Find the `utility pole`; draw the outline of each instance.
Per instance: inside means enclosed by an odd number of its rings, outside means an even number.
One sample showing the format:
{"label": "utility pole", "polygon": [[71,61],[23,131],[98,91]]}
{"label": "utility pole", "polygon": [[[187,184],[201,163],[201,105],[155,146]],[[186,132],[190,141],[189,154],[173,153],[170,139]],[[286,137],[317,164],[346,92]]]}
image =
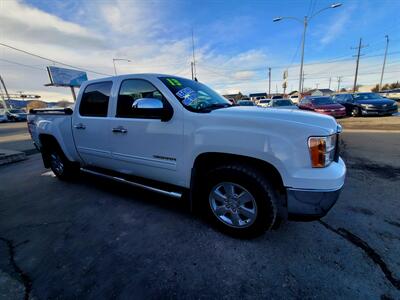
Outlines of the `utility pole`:
{"label": "utility pole", "polygon": [[382,69],[380,81],[379,88],[379,92],[380,90],[381,92],[383,79],[385,67],[387,54],[389,41],[389,36],[387,35],[385,35],[386,41],[386,46],[384,58]]}
{"label": "utility pole", "polygon": [[1,76],[0,74],[0,81],[4,89],[5,93],[7,97],[7,100],[10,100],[10,97],[4,81],[2,77]]}
{"label": "utility pole", "polygon": [[340,92],[340,85],[342,76],[338,76],[337,78],[338,82],[337,92]]}
{"label": "utility pole", "polygon": [[319,85],[319,83],[316,83],[316,89],[318,89]]}
{"label": "utility pole", "polygon": [[356,64],[355,77],[354,79],[353,92],[355,92],[357,87],[357,81],[359,65],[359,62],[361,54],[361,49],[367,47],[367,45],[362,45],[362,38],[360,38],[358,47],[352,48],[353,49],[357,49],[357,53],[356,58],[357,56]]}
{"label": "utility pole", "polygon": [[194,66],[192,65],[194,65],[192,61],[191,63],[191,77],[193,81],[194,79]]}
{"label": "utility pole", "polygon": [[302,74],[302,78],[300,87],[301,89],[301,94],[302,94],[304,90],[304,87],[305,75],[303,70]]}
{"label": "utility pole", "polygon": [[[0,81],[2,85],[8,101],[9,99],[10,101],[10,97],[4,81],[2,77],[0,75]],[[4,109],[8,110],[7,109],[7,104],[4,99],[4,97],[1,97],[0,99],[0,103],[2,103],[4,107]]]}
{"label": "utility pole", "polygon": [[269,79],[269,84],[268,95],[270,98],[271,92],[271,69],[269,66],[268,70],[269,69],[268,75]]}
{"label": "utility pole", "polygon": [[329,85],[328,89],[332,88],[331,87],[331,76],[329,79]]}
{"label": "utility pole", "polygon": [[278,94],[278,85],[276,83],[276,94]]}

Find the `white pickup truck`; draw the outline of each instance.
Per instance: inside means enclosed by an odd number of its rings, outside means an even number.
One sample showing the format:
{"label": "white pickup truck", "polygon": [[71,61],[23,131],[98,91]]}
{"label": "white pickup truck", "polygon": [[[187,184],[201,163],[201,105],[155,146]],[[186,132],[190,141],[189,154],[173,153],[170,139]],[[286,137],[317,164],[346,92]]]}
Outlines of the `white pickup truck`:
{"label": "white pickup truck", "polygon": [[337,200],[345,180],[346,167],[338,152],[338,141],[341,128],[332,117],[309,112],[236,106],[202,83],[178,77],[158,74],[136,74],[119,76],[89,81],[82,85],[74,109],[45,109],[31,110],[28,116],[28,125],[33,141],[42,154],[45,167],[49,168],[61,179],[76,178],[79,171],[97,175],[124,182],[174,197],[188,196],[192,208],[196,211],[202,211],[222,230],[233,235],[245,237],[257,235],[275,226],[283,219],[310,220],[324,216]]}

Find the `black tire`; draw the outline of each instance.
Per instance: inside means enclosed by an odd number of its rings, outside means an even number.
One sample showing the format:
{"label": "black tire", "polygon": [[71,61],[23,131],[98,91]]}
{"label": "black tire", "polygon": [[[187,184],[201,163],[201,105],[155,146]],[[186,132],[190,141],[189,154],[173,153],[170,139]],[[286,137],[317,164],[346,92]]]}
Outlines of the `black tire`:
{"label": "black tire", "polygon": [[[244,164],[230,164],[228,165],[220,166],[210,171],[206,176],[206,182],[203,184],[201,200],[207,217],[219,230],[232,236],[242,238],[251,238],[256,237],[273,228],[278,219],[278,198],[275,190],[268,179],[261,173],[254,168]],[[213,211],[211,201],[211,193],[215,187],[224,182],[232,183],[241,186],[252,195],[256,205],[256,216],[250,225],[243,225],[246,227],[233,227],[233,224],[230,225],[221,220]]]}
{"label": "black tire", "polygon": [[79,173],[79,166],[69,161],[61,149],[57,146],[54,146],[48,149],[46,154],[48,156],[50,167],[54,174],[60,179],[65,181],[69,181],[75,179]]}
{"label": "black tire", "polygon": [[353,107],[351,113],[352,116],[355,117],[360,117],[361,115],[361,113],[360,108],[356,107]]}

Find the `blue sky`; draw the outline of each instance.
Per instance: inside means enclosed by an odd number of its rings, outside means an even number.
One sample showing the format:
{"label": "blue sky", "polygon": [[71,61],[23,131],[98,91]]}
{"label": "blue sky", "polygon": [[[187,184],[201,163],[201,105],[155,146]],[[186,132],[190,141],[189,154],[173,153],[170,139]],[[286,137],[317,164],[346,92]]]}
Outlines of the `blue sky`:
{"label": "blue sky", "polygon": [[[194,28],[198,77],[222,93],[239,91],[246,92],[266,91],[267,66],[272,67],[273,91],[276,85],[281,90],[281,79],[283,70],[289,68],[289,89],[298,87],[298,78],[300,54],[299,47],[303,28],[300,23],[290,20],[273,23],[272,18],[279,16],[293,16],[302,18],[330,5],[333,1],[314,0],[294,1],[196,1],[170,0],[146,1],[142,0],[124,1],[66,1],[36,0],[22,1],[0,0],[0,41],[72,64],[109,74],[113,74],[112,57],[130,58],[131,63],[123,62],[118,63],[119,73],[160,72],[190,77],[191,43],[191,30]],[[305,61],[305,88],[327,87],[330,76],[334,87],[337,76],[343,76],[343,86],[351,86],[355,63],[352,57],[355,51],[349,48],[356,45],[360,36],[369,47],[364,49],[360,67],[360,84],[372,84],[378,82],[385,42],[384,35],[389,33],[390,43],[386,81],[397,81],[400,77],[400,46],[400,23],[398,19],[400,1],[394,0],[342,1],[343,6],[325,11],[310,21],[306,38]],[[43,86],[46,74],[32,75],[40,71],[0,61],[0,66],[8,72],[12,88],[22,90],[17,79],[31,76],[36,78],[27,88],[45,93]],[[0,49],[0,58],[19,62],[39,68],[46,66],[47,62],[27,57],[7,49]],[[67,97],[68,93],[51,88],[51,97]],[[93,78],[99,75],[89,73],[89,77]],[[336,62],[323,63],[333,60],[340,60]]]}

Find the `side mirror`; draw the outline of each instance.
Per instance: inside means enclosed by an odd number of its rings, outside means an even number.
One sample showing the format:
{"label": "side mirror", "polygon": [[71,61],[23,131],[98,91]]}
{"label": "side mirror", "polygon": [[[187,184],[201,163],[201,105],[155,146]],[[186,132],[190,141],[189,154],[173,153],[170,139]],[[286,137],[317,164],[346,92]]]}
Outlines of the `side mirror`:
{"label": "side mirror", "polygon": [[132,110],[135,110],[136,114],[146,118],[159,119],[164,122],[168,121],[172,118],[173,114],[173,110],[169,105],[165,105],[160,99],[154,98],[141,98],[135,100],[132,105]]}

